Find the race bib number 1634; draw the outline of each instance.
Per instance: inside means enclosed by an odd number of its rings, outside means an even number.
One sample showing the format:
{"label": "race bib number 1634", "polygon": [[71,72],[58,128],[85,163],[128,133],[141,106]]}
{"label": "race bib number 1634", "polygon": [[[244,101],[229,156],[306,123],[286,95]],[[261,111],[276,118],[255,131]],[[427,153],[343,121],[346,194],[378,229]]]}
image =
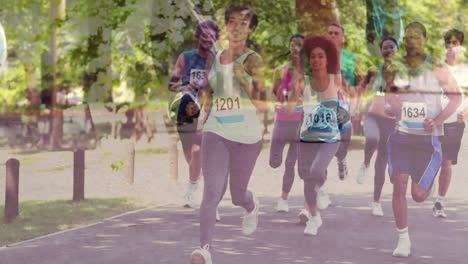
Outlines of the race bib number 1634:
{"label": "race bib number 1634", "polygon": [[427,106],[425,103],[405,102],[402,104],[401,113],[401,120],[406,122],[415,123],[423,123],[424,121],[427,117]]}

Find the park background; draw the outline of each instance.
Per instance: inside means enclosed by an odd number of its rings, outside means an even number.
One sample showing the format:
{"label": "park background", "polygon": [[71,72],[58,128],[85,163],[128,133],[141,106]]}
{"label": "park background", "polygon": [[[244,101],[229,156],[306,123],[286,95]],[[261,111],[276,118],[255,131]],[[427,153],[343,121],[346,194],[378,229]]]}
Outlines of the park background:
{"label": "park background", "polygon": [[[167,172],[171,128],[165,117],[167,105],[173,96],[167,89],[168,80],[178,55],[183,51],[196,48],[197,42],[192,34],[200,19],[208,17],[216,21],[220,27],[224,27],[223,10],[234,1],[142,0],[0,0],[0,21],[4,28],[7,41],[7,59],[0,76],[0,114],[5,117],[15,116],[21,123],[29,120],[31,108],[26,95],[33,90],[40,92],[48,90],[54,95],[61,92],[70,98],[80,98],[89,104],[96,128],[93,132],[93,142],[86,157],[86,200],[72,204],[67,197],[71,198],[72,172],[72,146],[62,147],[52,140],[49,146],[31,144],[25,136],[26,143],[16,141],[10,137],[0,137],[2,163],[12,157],[19,159],[22,167],[20,185],[20,215],[13,223],[0,223],[0,245],[5,245],[48,233],[90,223],[109,216],[163,202],[154,198],[156,193],[173,194],[165,202],[183,192],[176,187],[149,186],[150,179],[128,183],[122,175],[126,169],[128,141],[132,143],[136,153],[135,174],[153,175],[159,170]],[[284,61],[273,59],[286,52],[289,37],[299,32],[323,33],[330,20],[338,18],[346,33],[345,49],[356,54],[365,69],[379,63],[380,59],[370,54],[367,48],[366,33],[369,5],[377,5],[393,14],[399,8],[403,25],[417,20],[427,26],[429,41],[426,51],[441,59],[444,55],[443,33],[452,28],[466,32],[467,0],[421,1],[399,0],[336,0],[291,1],[281,0],[250,1],[236,1],[251,7],[257,12],[260,22],[251,39],[251,45],[264,57],[267,87],[271,87],[273,69]],[[53,96],[52,109],[41,106],[40,111],[64,116],[70,106],[56,101],[57,96]],[[312,23],[303,23],[301,19],[313,13],[326,19],[317,19]],[[179,152],[180,179],[186,177],[187,170]],[[1,175],[0,198],[4,193],[4,174]],[[133,114],[128,130],[124,129],[129,118],[124,114]],[[221,35],[218,48],[223,47],[225,35]],[[362,146],[362,137],[356,140],[356,147]],[[59,124],[51,129],[64,130]],[[165,168],[152,168],[151,163]],[[303,8],[296,8],[307,3],[312,4]],[[63,131],[51,131],[60,135]]]}

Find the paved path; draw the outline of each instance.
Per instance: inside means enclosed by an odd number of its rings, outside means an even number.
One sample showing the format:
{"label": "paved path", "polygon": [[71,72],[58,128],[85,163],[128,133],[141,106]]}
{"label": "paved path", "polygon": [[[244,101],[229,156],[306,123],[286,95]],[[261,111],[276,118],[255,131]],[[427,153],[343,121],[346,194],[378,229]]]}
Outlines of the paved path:
{"label": "paved path", "polygon": [[[465,173],[468,167],[463,161],[468,159],[468,139],[465,135],[459,163],[454,169],[453,183],[449,192],[449,218],[445,220],[432,218],[430,201],[420,204],[409,202],[409,217],[410,233],[413,244],[413,255],[408,259],[391,258],[391,252],[396,244],[396,235],[390,202],[391,184],[386,183],[383,192],[384,217],[372,217],[369,210],[373,180],[369,177],[364,185],[356,185],[354,175],[362,161],[362,150],[351,151],[347,160],[352,174],[344,181],[338,180],[335,162],[330,165],[328,187],[334,204],[322,213],[324,224],[320,229],[318,237],[304,237],[302,226],[297,225],[296,216],[302,205],[302,181],[296,180],[291,193],[291,212],[286,214],[275,213],[274,208],[281,186],[282,168],[273,169],[268,166],[268,150],[262,151],[253,174],[250,187],[260,198],[262,204],[259,228],[253,236],[247,237],[240,233],[242,210],[230,205],[228,193],[221,205],[222,222],[217,225],[214,246],[214,259],[216,264],[336,263],[347,264],[402,263],[424,263],[463,264],[468,263],[468,253],[466,246],[468,239],[468,178]],[[92,226],[58,234],[0,249],[0,264],[45,263],[49,264],[58,263],[157,263],[186,264],[191,251],[198,245],[198,210],[180,208],[181,198],[186,185],[187,169],[185,162],[179,164],[180,177],[176,182],[168,178],[167,155],[137,155],[134,185],[124,184],[120,175],[104,165],[113,158],[106,153],[117,153],[108,144],[95,151],[90,151],[87,160],[86,197],[108,197],[132,195],[155,203],[159,206],[104,221]],[[37,165],[29,163],[22,175],[21,200],[68,198],[71,193],[71,167],[57,171],[38,171]],[[57,166],[64,163],[63,153],[46,154],[48,166]],[[160,146],[163,141],[160,137],[156,146]],[[64,160],[71,161],[71,154]]]}
{"label": "paved path", "polygon": [[[333,196],[334,205],[322,213],[324,223],[317,237],[306,237],[302,234],[303,228],[297,224],[296,214],[303,198],[296,196],[292,198],[293,212],[281,214],[274,212],[273,208],[275,200],[271,198],[261,198],[262,206],[259,229],[253,236],[247,237],[242,235],[240,229],[240,221],[241,210],[223,204],[221,211],[222,221],[217,226],[213,257],[219,264],[249,263],[267,264],[284,263],[339,263],[346,264],[357,263],[361,264],[388,263],[425,263],[464,264],[468,259],[466,245],[468,234],[468,204],[451,203],[457,210],[450,211],[450,220],[434,219],[430,214],[430,205],[418,206],[411,204],[411,236],[413,244],[413,255],[408,259],[398,259],[390,256],[396,241],[396,237],[389,203],[385,203],[386,216],[378,218],[370,216],[370,210],[362,206],[368,198],[343,195]],[[31,263],[57,264],[68,263],[111,263],[116,264],[137,263],[187,263],[188,256],[197,242],[198,226],[197,211],[175,207],[156,207],[104,221],[96,225],[28,242],[0,250],[0,263],[16,264]]]}

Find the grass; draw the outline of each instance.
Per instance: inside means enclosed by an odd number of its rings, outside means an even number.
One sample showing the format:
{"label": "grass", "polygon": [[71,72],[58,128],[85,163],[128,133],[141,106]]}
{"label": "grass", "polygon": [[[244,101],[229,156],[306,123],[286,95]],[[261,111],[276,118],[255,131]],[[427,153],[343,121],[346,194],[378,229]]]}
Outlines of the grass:
{"label": "grass", "polygon": [[136,154],[145,155],[152,155],[163,154],[167,154],[169,151],[167,147],[158,147],[154,148],[148,148],[136,151]]}
{"label": "grass", "polygon": [[351,138],[351,141],[349,147],[350,150],[355,150],[364,149],[365,143],[365,137],[363,136],[357,136],[353,135]]}
{"label": "grass", "polygon": [[[3,218],[0,223],[0,246],[3,246],[41,236],[52,233],[86,225],[97,222],[106,218],[126,212],[145,207],[145,204],[141,201],[133,198],[123,197],[118,198],[97,198],[87,199],[81,202],[75,202],[68,200],[42,200],[22,201],[19,206],[20,210],[20,215],[12,222],[7,224]],[[0,211],[4,212],[4,205],[0,205]]]}
{"label": "grass", "polygon": [[53,168],[47,169],[43,169],[36,171],[39,173],[40,173],[57,172],[66,170],[67,169],[72,168],[72,165],[70,164],[66,165],[60,166]]}

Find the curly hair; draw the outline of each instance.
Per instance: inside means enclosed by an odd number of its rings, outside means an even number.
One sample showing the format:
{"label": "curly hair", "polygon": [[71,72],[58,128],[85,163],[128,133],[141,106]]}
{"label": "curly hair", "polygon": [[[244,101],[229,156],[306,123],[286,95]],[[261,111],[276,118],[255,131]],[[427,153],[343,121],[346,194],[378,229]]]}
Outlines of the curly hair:
{"label": "curly hair", "polygon": [[195,32],[195,38],[197,38],[198,39],[202,33],[204,29],[212,29],[216,34],[216,40],[220,39],[219,38],[219,34],[220,30],[216,23],[217,22],[215,22],[211,20],[204,20],[197,25]]}
{"label": "curly hair", "polygon": [[305,39],[304,44],[304,49],[306,53],[307,57],[307,62],[309,62],[310,55],[313,49],[318,47],[324,50],[326,55],[327,61],[327,72],[330,74],[336,74],[340,72],[340,68],[339,55],[334,43],[325,37],[321,36],[310,36]]}

